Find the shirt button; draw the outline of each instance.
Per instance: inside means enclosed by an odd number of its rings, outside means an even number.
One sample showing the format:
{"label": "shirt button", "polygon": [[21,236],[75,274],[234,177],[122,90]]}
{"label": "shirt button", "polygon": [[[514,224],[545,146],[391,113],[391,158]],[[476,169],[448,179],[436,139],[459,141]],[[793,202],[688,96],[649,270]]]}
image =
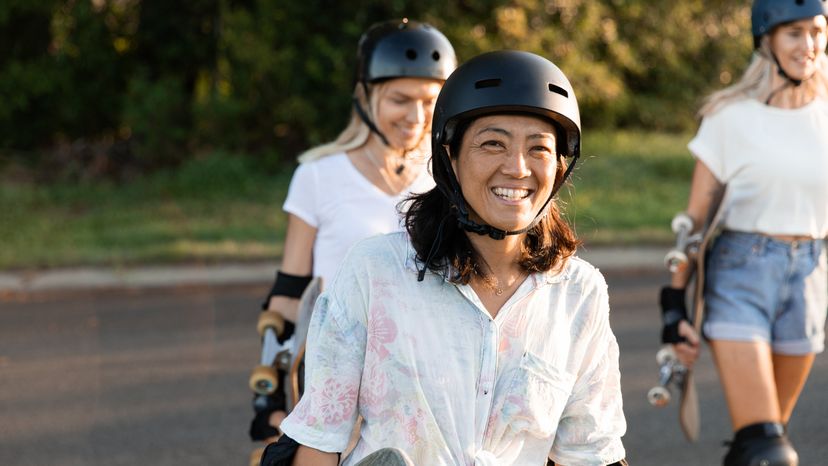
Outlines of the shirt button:
{"label": "shirt button", "polygon": [[488,394],[488,390],[484,390],[484,395],[487,395]]}

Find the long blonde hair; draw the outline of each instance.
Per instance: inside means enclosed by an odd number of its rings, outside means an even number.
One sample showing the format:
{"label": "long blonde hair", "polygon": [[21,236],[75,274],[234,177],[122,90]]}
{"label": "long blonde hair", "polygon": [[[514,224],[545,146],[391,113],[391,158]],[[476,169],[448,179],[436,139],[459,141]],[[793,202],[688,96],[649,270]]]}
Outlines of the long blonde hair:
{"label": "long blonde hair", "polygon": [[[729,103],[750,98],[765,102],[776,89],[772,88],[774,75],[778,73],[778,66],[772,58],[770,43],[770,35],[766,34],[762,38],[760,46],[754,53],[751,62],[739,80],[732,86],[715,92],[706,99],[698,114],[701,117],[714,113]],[[814,75],[795,88],[796,92],[800,92],[807,96],[828,98],[828,58],[824,51],[818,54],[816,62],[816,71]]]}
{"label": "long blonde hair", "polygon": [[[332,141],[312,148],[302,153],[298,157],[299,163],[305,163],[331,155],[348,151],[362,147],[368,140],[371,135],[371,130],[352,106],[350,121],[343,131]],[[366,87],[359,83],[355,87],[353,95],[370,120],[375,122],[381,96],[385,92],[388,81],[383,81],[373,84],[367,84],[367,89],[370,96],[366,95]],[[416,157],[424,154],[430,142],[430,132],[431,122],[428,122],[424,135],[418,147],[410,151],[409,157]]]}

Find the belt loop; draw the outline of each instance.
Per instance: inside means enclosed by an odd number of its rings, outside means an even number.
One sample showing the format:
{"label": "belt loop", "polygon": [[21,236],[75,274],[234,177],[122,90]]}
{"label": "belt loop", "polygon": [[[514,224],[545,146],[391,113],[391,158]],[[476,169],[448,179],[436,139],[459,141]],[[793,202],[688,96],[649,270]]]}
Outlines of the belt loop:
{"label": "belt loop", "polygon": [[770,237],[765,235],[756,235],[759,239],[759,241],[757,245],[757,251],[758,255],[764,255],[767,247],[767,244],[770,239]]}

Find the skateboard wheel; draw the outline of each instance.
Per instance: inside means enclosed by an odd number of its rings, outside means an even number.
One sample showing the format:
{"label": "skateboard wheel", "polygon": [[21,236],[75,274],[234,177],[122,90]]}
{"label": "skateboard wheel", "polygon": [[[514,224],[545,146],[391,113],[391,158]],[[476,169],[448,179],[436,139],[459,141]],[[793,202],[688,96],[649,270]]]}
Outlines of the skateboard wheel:
{"label": "skateboard wheel", "polygon": [[270,395],[274,393],[278,387],[278,377],[276,369],[271,366],[258,365],[252,372],[249,381],[249,385],[252,391],[260,395]]}
{"label": "skateboard wheel", "polygon": [[656,386],[649,390],[647,396],[648,401],[652,406],[659,407],[663,407],[670,403],[671,395],[669,391],[664,387],[660,386]]}
{"label": "skateboard wheel", "polygon": [[251,452],[249,464],[251,466],[259,466],[261,462],[262,455],[263,455],[264,450],[265,449],[260,447],[255,449]]}
{"label": "skateboard wheel", "polygon": [[693,225],[693,221],[691,217],[685,212],[681,212],[674,217],[671,222],[671,228],[673,232],[677,234],[682,231],[688,232],[692,229]]}
{"label": "skateboard wheel", "polygon": [[260,313],[257,325],[257,330],[261,337],[263,336],[267,328],[272,328],[277,335],[281,335],[284,331],[285,326],[284,319],[276,310],[268,310]]}
{"label": "skateboard wheel", "polygon": [[671,363],[677,359],[675,353],[671,347],[663,347],[656,353],[656,360],[659,366],[662,366]]}
{"label": "skateboard wheel", "polygon": [[688,262],[688,256],[683,252],[674,249],[668,252],[665,257],[664,261],[665,265],[671,272],[675,272],[678,268]]}

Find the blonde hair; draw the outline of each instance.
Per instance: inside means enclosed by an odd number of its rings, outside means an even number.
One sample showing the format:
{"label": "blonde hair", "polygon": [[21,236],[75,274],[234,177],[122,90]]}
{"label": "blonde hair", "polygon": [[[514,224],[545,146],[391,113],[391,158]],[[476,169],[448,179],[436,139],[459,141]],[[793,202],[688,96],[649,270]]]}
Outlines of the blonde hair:
{"label": "blonde hair", "polygon": [[[371,135],[371,130],[352,106],[350,121],[343,131],[332,141],[312,148],[302,153],[297,157],[300,163],[310,162],[327,156],[352,150],[363,146],[368,140]],[[376,117],[381,96],[386,91],[388,80],[373,84],[367,84],[368,91],[370,97],[366,95],[366,89],[361,83],[357,83],[353,95],[370,120],[376,124]],[[429,132],[431,125],[430,120],[418,147],[408,152],[414,152],[413,156],[425,154],[425,149],[430,142]]]}
{"label": "blonde hair", "polygon": [[[772,58],[770,43],[770,35],[766,34],[762,38],[760,46],[754,53],[751,62],[738,82],[727,88],[715,92],[707,98],[698,113],[700,118],[713,113],[730,103],[751,98],[765,102],[776,89],[772,88],[774,75],[778,73],[778,66]],[[828,58],[823,51],[817,55],[816,65],[817,69],[814,75],[795,88],[797,92],[801,93],[811,98],[819,96],[824,98],[828,97]]]}

